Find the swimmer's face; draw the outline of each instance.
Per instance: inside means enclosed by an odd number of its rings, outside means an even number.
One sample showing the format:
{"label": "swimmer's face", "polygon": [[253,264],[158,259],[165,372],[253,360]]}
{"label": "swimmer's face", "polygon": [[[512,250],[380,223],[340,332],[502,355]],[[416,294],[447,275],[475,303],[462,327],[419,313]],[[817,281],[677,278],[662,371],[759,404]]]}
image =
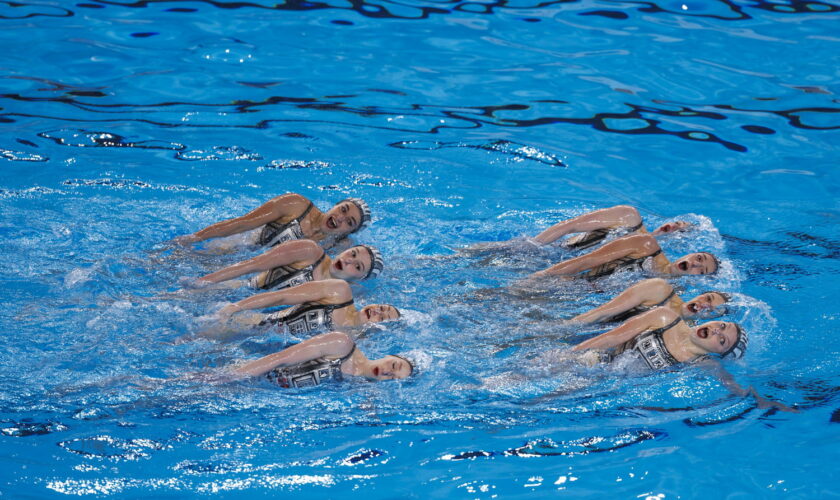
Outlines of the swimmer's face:
{"label": "swimmer's face", "polygon": [[336,278],[351,280],[363,279],[367,275],[371,265],[371,254],[365,247],[359,246],[355,246],[344,251],[333,260],[330,270],[332,276]]}
{"label": "swimmer's face", "polygon": [[399,319],[400,315],[399,311],[394,306],[383,304],[374,304],[372,305],[368,305],[361,309],[360,314],[365,322],[376,323],[389,321],[393,321]]}
{"label": "swimmer's face", "polygon": [[652,235],[656,236],[666,234],[677,232],[684,231],[690,228],[691,224],[686,221],[674,221],[672,222],[666,223],[661,226],[654,231],[653,231]]}
{"label": "swimmer's face", "polygon": [[362,221],[362,215],[358,206],[354,203],[347,200],[336,205],[325,214],[322,225],[322,229],[327,233],[345,235],[357,230]]}
{"label": "swimmer's face", "polygon": [[695,328],[691,337],[691,342],[709,352],[721,354],[729,350],[737,340],[738,335],[735,323],[718,321],[701,324]]}
{"label": "swimmer's face", "polygon": [[684,303],[681,307],[681,315],[687,317],[710,312],[721,306],[727,302],[727,300],[722,294],[715,292],[706,292]]}
{"label": "swimmer's face", "polygon": [[704,252],[687,254],[671,264],[671,270],[673,274],[682,275],[700,275],[711,274],[717,271],[718,267],[715,259],[710,253]]}
{"label": "swimmer's face", "polygon": [[370,369],[368,377],[377,380],[383,380],[404,379],[410,376],[412,371],[412,367],[406,360],[399,357],[390,355],[379,359],[370,361]]}

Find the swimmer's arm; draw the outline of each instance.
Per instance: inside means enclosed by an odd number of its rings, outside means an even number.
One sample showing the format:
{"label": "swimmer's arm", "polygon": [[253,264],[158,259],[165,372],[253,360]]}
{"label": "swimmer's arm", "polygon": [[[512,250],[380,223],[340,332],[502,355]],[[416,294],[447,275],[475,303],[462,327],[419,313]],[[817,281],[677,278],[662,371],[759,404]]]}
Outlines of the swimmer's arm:
{"label": "swimmer's arm", "polygon": [[781,403],[767,399],[759,395],[755,389],[751,386],[746,389],[736,382],[734,378],[717,360],[709,359],[704,359],[699,365],[703,368],[709,371],[731,392],[739,397],[752,396],[755,400],[758,407],[763,409],[772,408],[787,412],[798,413],[799,411]]}
{"label": "swimmer's arm", "polygon": [[616,239],[587,254],[561,262],[547,269],[535,273],[536,276],[555,275],[572,275],[627,256],[639,256],[652,253],[660,247],[652,236],[645,234],[643,235],[632,235]]}
{"label": "swimmer's arm", "polygon": [[321,281],[309,282],[279,291],[261,293],[224,307],[218,314],[224,317],[246,310],[262,309],[282,305],[292,305],[310,302],[318,302],[326,304],[332,304],[344,302],[352,299],[352,292],[347,282],[339,279],[330,279]]}
{"label": "swimmer's arm", "polygon": [[243,216],[219,222],[190,235],[179,238],[179,242],[188,243],[203,241],[208,239],[228,236],[254,229],[287,215],[303,211],[308,203],[308,199],[296,194],[287,194],[276,197]]}
{"label": "swimmer's arm", "polygon": [[254,377],[262,375],[280,366],[296,364],[323,357],[344,357],[353,349],[353,341],[343,332],[331,332],[313,337],[277,353],[271,354],[232,369],[231,374],[236,378]]}
{"label": "swimmer's arm", "polygon": [[578,351],[590,349],[606,349],[619,346],[627,342],[648,330],[658,327],[663,323],[662,317],[663,313],[662,308],[657,308],[634,317],[617,327],[609,331],[595,337],[587,340],[573,347],[572,351]]}
{"label": "swimmer's arm", "polygon": [[620,227],[633,227],[641,223],[641,218],[637,210],[633,207],[622,205],[587,213],[569,220],[560,222],[542,232],[534,238],[537,242],[544,245],[555,241],[561,237],[568,234]]}
{"label": "swimmer's arm", "polygon": [[310,240],[295,240],[283,243],[254,258],[240,262],[199,278],[198,282],[215,283],[225,281],[248,274],[266,271],[281,266],[289,265],[301,262],[311,263],[318,259],[324,251],[318,244]]}
{"label": "swimmer's arm", "polygon": [[630,287],[608,302],[598,307],[574,317],[570,320],[585,323],[593,323],[601,321],[606,318],[612,317],[641,305],[658,303],[665,299],[674,288],[668,282],[659,278],[654,278],[639,282]]}

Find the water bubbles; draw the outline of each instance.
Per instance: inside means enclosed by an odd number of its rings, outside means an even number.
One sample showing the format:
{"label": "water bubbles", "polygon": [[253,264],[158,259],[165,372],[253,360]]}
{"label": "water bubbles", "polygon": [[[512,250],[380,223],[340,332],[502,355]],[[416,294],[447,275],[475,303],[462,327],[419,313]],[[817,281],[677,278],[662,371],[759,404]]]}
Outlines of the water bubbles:
{"label": "water bubbles", "polygon": [[246,149],[239,146],[215,146],[208,150],[195,149],[193,150],[181,151],[176,154],[176,159],[187,161],[205,161],[210,160],[214,161],[218,160],[233,161],[258,161],[263,159],[260,154]]}
{"label": "water bubbles", "polygon": [[10,161],[31,162],[45,162],[50,159],[46,157],[38,154],[21,152],[2,148],[0,148],[0,157]]}
{"label": "water bubbles", "polygon": [[189,49],[198,56],[202,60],[211,63],[219,63],[233,65],[240,65],[258,61],[255,55],[258,49],[253,45],[237,39],[229,38],[220,39],[204,42]]}

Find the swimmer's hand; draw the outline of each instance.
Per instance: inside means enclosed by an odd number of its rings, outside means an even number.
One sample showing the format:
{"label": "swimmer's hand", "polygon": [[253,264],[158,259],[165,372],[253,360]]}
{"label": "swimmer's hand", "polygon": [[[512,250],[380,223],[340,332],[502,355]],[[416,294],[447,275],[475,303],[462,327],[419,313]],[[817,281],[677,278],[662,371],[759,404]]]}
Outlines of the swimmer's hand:
{"label": "swimmer's hand", "polygon": [[228,321],[232,315],[242,311],[242,309],[237,303],[232,303],[225,306],[218,311],[217,311],[216,315],[219,321],[224,322]]}
{"label": "swimmer's hand", "polygon": [[176,245],[183,246],[189,246],[199,241],[195,234],[187,234],[189,235],[184,235],[174,238],[171,242]]}
{"label": "swimmer's hand", "polygon": [[502,241],[500,242],[486,242],[478,243],[458,249],[458,252],[464,254],[473,254],[485,252],[487,251],[504,250],[513,245],[508,241]]}
{"label": "swimmer's hand", "polygon": [[246,378],[228,369],[218,369],[209,371],[188,373],[169,380],[184,382],[195,382],[205,384],[221,384],[234,382]]}
{"label": "swimmer's hand", "polygon": [[205,280],[201,278],[189,277],[185,276],[179,278],[178,282],[181,287],[185,289],[201,289],[206,288],[213,284],[212,282]]}
{"label": "swimmer's hand", "polygon": [[462,255],[473,255],[478,256],[489,253],[516,250],[523,251],[541,247],[543,245],[535,239],[531,238],[516,238],[508,241],[488,242],[477,243],[466,247],[459,248],[457,252]]}
{"label": "swimmer's hand", "polygon": [[749,392],[753,397],[757,403],[757,407],[761,409],[769,409],[774,408],[778,410],[793,413],[800,413],[800,411],[796,409],[775,401],[767,399],[761,396],[756,392],[754,388],[750,387]]}
{"label": "swimmer's hand", "polygon": [[578,358],[579,362],[584,365],[591,368],[599,364],[600,360],[600,357],[598,352],[594,350],[587,350],[582,353]]}

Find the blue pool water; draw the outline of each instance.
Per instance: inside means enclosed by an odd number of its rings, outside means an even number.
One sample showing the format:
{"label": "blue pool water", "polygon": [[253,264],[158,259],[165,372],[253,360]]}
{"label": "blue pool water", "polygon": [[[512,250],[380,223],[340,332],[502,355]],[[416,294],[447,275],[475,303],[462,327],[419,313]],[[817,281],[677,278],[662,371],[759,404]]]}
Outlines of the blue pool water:
{"label": "blue pool water", "polygon": [[[509,498],[563,495],[617,498],[836,498],[840,397],[838,370],[838,201],[840,3],[819,1],[505,1],[80,1],[0,2],[0,260],[0,300],[0,493],[9,498],[96,496],[125,498],[221,495],[225,497]],[[406,311],[400,323],[368,331],[358,344],[369,355],[405,351],[419,360],[420,374],[409,381],[375,384],[356,381],[307,391],[281,391],[258,382],[216,386],[169,379],[277,350],[295,339],[274,336],[229,343],[171,341],[200,327],[221,304],[247,296],[247,290],[219,291],[188,297],[170,294],[184,277],[195,277],[250,254],[212,256],[175,254],[160,243],[245,211],[284,191],[302,193],[323,208],[348,195],[366,198],[374,209],[374,225],[355,238],[382,248],[388,267],[380,279],[354,287],[358,303],[391,302]],[[699,230],[662,241],[671,257],[700,248],[721,255],[724,270],[716,276],[676,280],[687,297],[712,288],[734,293],[732,317],[752,334],[746,359],[725,364],[740,383],[801,410],[796,414],[762,410],[695,369],[645,375],[615,367],[588,370],[569,363],[536,364],[540,352],[567,347],[598,330],[559,323],[621,291],[628,277],[607,279],[597,287],[565,282],[529,291],[507,288],[519,279],[570,254],[559,248],[478,254],[458,253],[467,244],[533,235],[559,219],[619,203],[637,205],[650,225],[682,216],[698,223]]]}

